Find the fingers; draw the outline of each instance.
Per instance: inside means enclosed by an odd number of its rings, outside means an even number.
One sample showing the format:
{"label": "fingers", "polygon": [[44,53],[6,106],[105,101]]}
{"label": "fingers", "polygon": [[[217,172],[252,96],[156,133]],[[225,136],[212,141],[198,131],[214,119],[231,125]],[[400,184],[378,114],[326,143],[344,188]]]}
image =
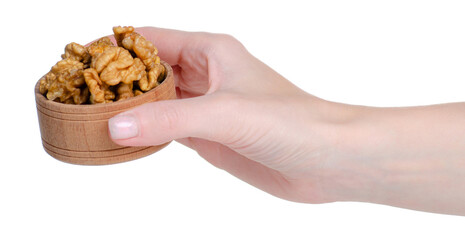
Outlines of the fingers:
{"label": "fingers", "polygon": [[[231,108],[231,104],[227,104],[224,98],[219,98],[213,95],[176,100],[163,101],[145,104],[118,115],[109,120],[109,131],[112,138],[117,144],[124,145],[135,146],[158,145],[176,139],[188,137],[197,137],[207,139],[214,141],[223,142],[227,141],[231,136],[235,134],[240,126],[237,122],[233,122],[241,115]],[[235,113],[234,119],[230,114]]]}
{"label": "fingers", "polygon": [[209,50],[209,42],[207,39],[209,34],[205,33],[198,33],[151,27],[141,27],[134,30],[139,33],[154,44],[159,51],[160,58],[172,65],[182,65],[187,61],[195,60],[195,58],[204,58]]}
{"label": "fingers", "polygon": [[158,55],[167,62],[171,65],[176,65],[180,62],[183,49],[189,46],[189,33],[181,31],[176,30],[166,29],[151,27],[141,27],[134,30],[142,35],[156,46],[159,51]]}
{"label": "fingers", "polygon": [[220,88],[223,79],[226,73],[223,73],[223,65],[236,66],[233,62],[243,58],[239,54],[240,50],[234,50],[237,48],[243,50],[239,42],[225,35],[196,32],[189,32],[151,27],[142,27],[135,30],[145,37],[155,45],[159,51],[158,54],[161,59],[169,63],[173,68],[176,81],[176,86],[180,87],[198,95],[202,95],[208,92],[210,93]]}
{"label": "fingers", "polygon": [[155,45],[159,51],[160,58],[166,61],[171,65],[179,65],[183,67],[186,65],[206,65],[209,67],[219,67],[217,66],[210,66],[209,60],[213,60],[219,65],[224,64],[230,66],[238,65],[237,67],[245,65],[253,58],[239,41],[230,35],[201,32],[190,32],[152,27],[143,27],[134,29]]}

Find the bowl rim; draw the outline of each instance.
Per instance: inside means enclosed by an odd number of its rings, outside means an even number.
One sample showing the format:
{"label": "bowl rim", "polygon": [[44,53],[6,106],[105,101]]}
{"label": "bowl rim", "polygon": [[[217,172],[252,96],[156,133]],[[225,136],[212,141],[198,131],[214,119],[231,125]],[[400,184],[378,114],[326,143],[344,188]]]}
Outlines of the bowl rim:
{"label": "bowl rim", "polygon": [[35,86],[35,97],[37,106],[39,109],[39,106],[53,111],[66,113],[85,114],[98,113],[107,112],[118,111],[136,106],[149,101],[151,99],[151,95],[155,94],[156,95],[162,93],[166,85],[169,85],[169,81],[174,83],[173,68],[165,61],[161,60],[161,62],[167,71],[165,78],[161,84],[145,93],[138,96],[133,97],[123,100],[109,103],[101,104],[86,104],[84,105],[66,104],[49,100],[42,94],[39,91],[40,80],[38,80]]}

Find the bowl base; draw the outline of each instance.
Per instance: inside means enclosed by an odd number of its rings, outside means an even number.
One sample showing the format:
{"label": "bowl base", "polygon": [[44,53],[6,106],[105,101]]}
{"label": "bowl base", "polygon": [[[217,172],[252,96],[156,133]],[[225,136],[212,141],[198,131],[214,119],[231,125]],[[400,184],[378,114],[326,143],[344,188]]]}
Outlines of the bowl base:
{"label": "bowl base", "polygon": [[73,151],[59,148],[47,143],[46,141],[43,141],[43,146],[45,151],[51,156],[61,161],[68,163],[80,165],[103,165],[114,164],[133,160],[141,158],[152,154],[167,146],[169,142],[164,144],[155,146],[133,147],[123,147],[115,149],[104,151]]}

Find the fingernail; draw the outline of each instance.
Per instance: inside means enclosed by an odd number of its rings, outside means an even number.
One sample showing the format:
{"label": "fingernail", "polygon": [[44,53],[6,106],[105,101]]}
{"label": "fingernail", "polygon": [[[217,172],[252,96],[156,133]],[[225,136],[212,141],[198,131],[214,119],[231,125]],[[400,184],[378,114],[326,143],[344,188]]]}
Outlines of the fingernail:
{"label": "fingernail", "polygon": [[114,117],[109,120],[109,131],[112,139],[125,139],[135,137],[139,135],[139,131],[138,122],[135,116],[131,115],[127,114],[129,115],[119,115]]}

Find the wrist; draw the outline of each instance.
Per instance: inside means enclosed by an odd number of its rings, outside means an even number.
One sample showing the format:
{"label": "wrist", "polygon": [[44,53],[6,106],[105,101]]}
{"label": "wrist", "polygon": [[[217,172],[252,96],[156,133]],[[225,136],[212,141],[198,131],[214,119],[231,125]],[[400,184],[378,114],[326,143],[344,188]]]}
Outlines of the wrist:
{"label": "wrist", "polygon": [[344,106],[350,109],[351,117],[339,124],[341,135],[337,150],[336,163],[332,165],[333,176],[331,182],[331,188],[328,195],[335,201],[356,201],[377,203],[419,210],[445,213],[465,211],[463,203],[465,195],[459,193],[465,192],[463,170],[465,154],[465,143],[462,138],[465,134],[465,128],[463,122],[465,117],[464,104],[445,104],[420,107],[390,108],[376,108],[352,106]]}
{"label": "wrist", "polygon": [[380,157],[389,151],[386,147],[390,141],[389,136],[389,132],[386,127],[382,127],[380,120],[375,117],[376,108],[340,104],[336,104],[338,109],[344,108],[346,113],[342,119],[334,126],[339,134],[335,144],[335,152],[333,162],[331,166],[331,183],[327,189],[328,196],[334,201],[347,201],[376,202],[375,198],[380,195],[379,189],[385,175],[385,171],[380,164]]}
{"label": "wrist", "polygon": [[411,128],[418,128],[415,121],[417,117],[412,116],[407,109],[397,108],[380,108],[348,105],[335,103],[337,110],[346,109],[345,116],[335,127],[339,133],[334,156],[334,162],[331,166],[332,178],[328,190],[328,196],[335,201],[353,201],[392,204],[395,194],[390,192],[393,182],[400,182],[400,178],[404,177],[403,172],[414,169],[418,163],[408,161],[420,158],[414,153],[422,153],[424,147],[417,144],[420,130]]}
{"label": "wrist", "polygon": [[380,154],[380,141],[385,140],[384,134],[381,129],[374,126],[375,119],[371,119],[372,113],[377,109],[369,107],[357,106],[318,100],[318,112],[313,114],[318,115],[323,126],[321,129],[325,129],[323,134],[331,135],[326,147],[331,154],[322,159],[324,168],[318,169],[319,179],[321,186],[323,198],[328,202],[339,201],[360,201],[369,202],[373,199],[372,195],[376,195],[377,183],[381,181],[382,174],[382,170],[376,163],[375,156]]}

